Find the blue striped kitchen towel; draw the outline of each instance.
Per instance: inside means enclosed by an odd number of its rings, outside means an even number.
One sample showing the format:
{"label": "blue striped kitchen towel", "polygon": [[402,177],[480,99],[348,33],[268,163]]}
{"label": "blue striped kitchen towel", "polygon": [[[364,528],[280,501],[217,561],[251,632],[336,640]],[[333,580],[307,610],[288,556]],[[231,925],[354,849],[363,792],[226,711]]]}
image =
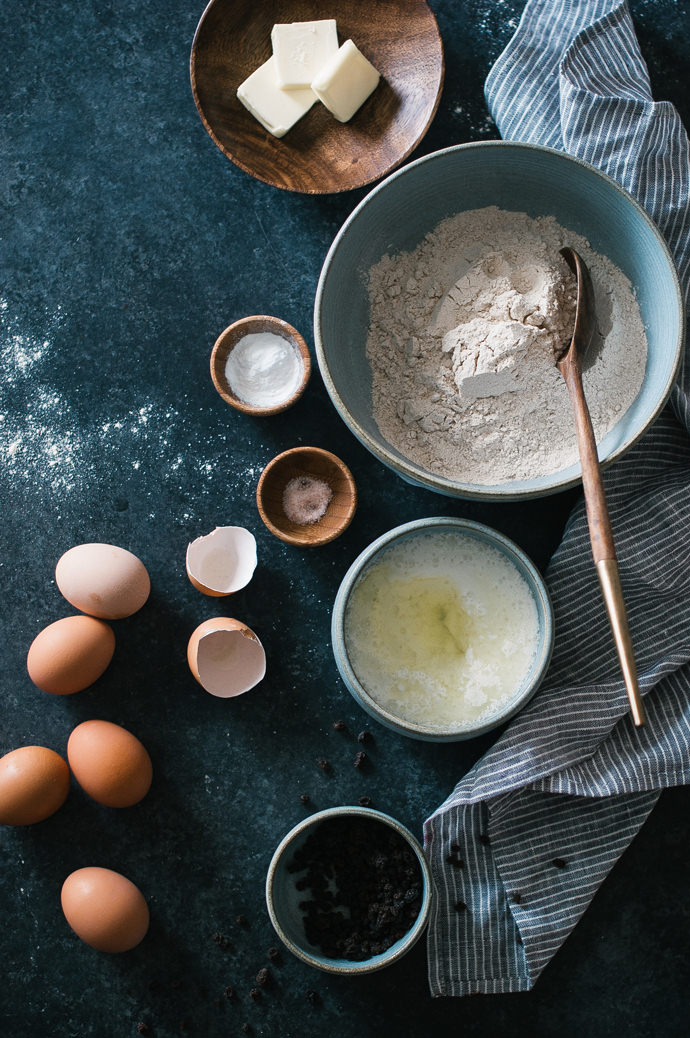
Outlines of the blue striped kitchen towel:
{"label": "blue striped kitchen towel", "polygon": [[[556,614],[556,644],[552,665],[540,692],[425,824],[425,841],[437,888],[428,937],[429,983],[433,996],[529,990],[582,915],[602,881],[643,824],[664,787],[688,782],[690,769],[690,376],[685,363],[669,407],[639,444],[606,473],[605,479],[631,628],[648,715],[647,728],[634,730],[591,557],[583,505],[576,507],[546,575]],[[489,74],[485,87],[488,103],[503,137],[560,148],[603,169],[639,199],[665,235],[678,266],[687,309],[690,255],[690,159],[687,135],[673,106],[654,102],[627,4],[610,0],[529,0],[514,37]],[[447,862],[449,855],[464,862],[462,869]]]}

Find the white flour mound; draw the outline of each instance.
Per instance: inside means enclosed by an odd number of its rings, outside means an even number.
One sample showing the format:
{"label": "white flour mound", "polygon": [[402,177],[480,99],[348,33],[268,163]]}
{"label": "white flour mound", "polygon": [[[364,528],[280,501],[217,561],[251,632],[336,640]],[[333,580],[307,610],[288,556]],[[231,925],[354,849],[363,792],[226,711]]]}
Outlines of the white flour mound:
{"label": "white flour mound", "polygon": [[575,279],[558,251],[566,244],[578,250],[590,269],[595,290],[598,330],[587,357],[584,379],[585,392],[598,441],[609,431],[636,398],[644,376],[647,346],[640,313],[630,282],[607,258],[593,252],[586,240],[560,226],[552,217],[536,218],[494,207],[462,213],[441,222],[413,252],[383,257],[369,272],[370,320],[366,352],[372,369],[374,417],[382,434],[402,455],[431,471],[457,481],[488,485],[558,472],[578,459],[577,442],[568,391],[554,361],[571,337],[575,307]]}

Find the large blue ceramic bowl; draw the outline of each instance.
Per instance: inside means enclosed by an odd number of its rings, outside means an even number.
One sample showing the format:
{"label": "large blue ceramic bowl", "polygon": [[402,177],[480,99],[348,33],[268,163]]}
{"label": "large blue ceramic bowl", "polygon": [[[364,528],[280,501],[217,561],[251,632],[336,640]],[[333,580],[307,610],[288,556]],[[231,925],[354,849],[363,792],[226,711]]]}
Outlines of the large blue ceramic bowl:
{"label": "large blue ceramic bowl", "polygon": [[[349,691],[363,709],[385,726],[401,734],[426,741],[447,742],[464,740],[476,737],[494,729],[515,715],[537,691],[550,662],[554,639],[554,622],[552,606],[544,581],[529,557],[511,540],[489,527],[466,519],[447,517],[433,517],[412,521],[397,527],[379,537],[358,556],[344,576],[336,596],[332,613],[331,634],[334,656],[340,675]],[[391,546],[434,535],[440,532],[457,538],[458,544],[485,545],[500,553],[525,582],[534,602],[537,615],[537,637],[531,664],[519,683],[490,715],[472,723],[462,722],[443,726],[428,722],[414,722],[393,714],[378,701],[375,688],[369,688],[361,681],[351,660],[346,633],[346,617],[352,592],[373,563],[377,563]]]}
{"label": "large blue ceramic bowl", "polygon": [[644,383],[635,402],[599,444],[600,458],[608,464],[625,452],[649,427],[668,398],[678,367],[683,339],[683,305],[677,273],[661,234],[638,203],[609,177],[587,164],[550,148],[502,141],[489,141],[451,147],[414,161],[383,181],[356,208],[336,236],[325,261],[318,286],[315,305],[315,338],[318,363],[327,389],[338,412],[355,436],[380,460],[409,482],[452,496],[496,500],[538,497],[575,485],[581,476],[579,463],[537,478],[487,485],[458,482],[429,471],[405,458],[382,437],[372,415],[371,372],[365,351],[369,319],[366,276],[383,255],[412,250],[443,219],[459,212],[489,206],[524,212],[533,217],[551,215],[565,227],[587,238],[596,252],[606,255],[630,280],[637,294],[649,346]]}

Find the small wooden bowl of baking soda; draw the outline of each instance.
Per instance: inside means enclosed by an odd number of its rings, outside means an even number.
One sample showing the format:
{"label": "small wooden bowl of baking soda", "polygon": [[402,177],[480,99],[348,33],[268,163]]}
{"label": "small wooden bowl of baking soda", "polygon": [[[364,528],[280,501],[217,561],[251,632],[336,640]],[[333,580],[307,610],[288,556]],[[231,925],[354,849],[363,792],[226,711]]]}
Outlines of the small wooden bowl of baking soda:
{"label": "small wooden bowl of baking soda", "polygon": [[335,455],[321,448],[304,446],[290,449],[273,458],[263,470],[256,491],[257,505],[262,521],[275,536],[288,543],[303,547],[319,546],[334,540],[350,525],[357,506],[357,492],[354,479],[348,467]]}
{"label": "small wooden bowl of baking soda", "polygon": [[243,413],[258,416],[268,416],[285,410],[294,404],[304,392],[311,373],[311,358],[306,342],[296,329],[280,318],[265,315],[243,317],[226,328],[215,342],[210,359],[211,376],[215,387],[224,401]]}

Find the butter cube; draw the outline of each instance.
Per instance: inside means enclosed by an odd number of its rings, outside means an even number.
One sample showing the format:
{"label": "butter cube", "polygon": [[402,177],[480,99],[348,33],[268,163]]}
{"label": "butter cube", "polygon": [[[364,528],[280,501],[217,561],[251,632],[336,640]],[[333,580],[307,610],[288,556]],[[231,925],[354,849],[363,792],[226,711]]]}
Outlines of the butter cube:
{"label": "butter cube", "polygon": [[352,40],[347,40],[324,66],[311,83],[311,87],[317,96],[339,121],[346,122],[350,119],[375,89],[380,79],[379,73],[357,48]]}
{"label": "butter cube", "polygon": [[253,116],[274,136],[280,138],[304,115],[308,112],[316,100],[316,95],[309,87],[286,91],[278,86],[275,69],[275,58],[272,56],[249,76],[238,88],[237,97]]}
{"label": "butter cube", "polygon": [[271,39],[278,85],[285,89],[293,89],[299,87],[308,87],[328,59],[338,51],[337,27],[334,18],[314,21],[274,25],[271,34]]}

